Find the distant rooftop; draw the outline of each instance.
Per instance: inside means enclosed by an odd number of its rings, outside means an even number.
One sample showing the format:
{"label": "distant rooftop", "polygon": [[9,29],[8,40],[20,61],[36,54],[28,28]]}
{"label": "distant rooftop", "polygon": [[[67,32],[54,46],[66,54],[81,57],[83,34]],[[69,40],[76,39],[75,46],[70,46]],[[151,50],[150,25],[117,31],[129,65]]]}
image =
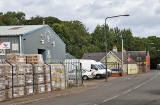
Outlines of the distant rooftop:
{"label": "distant rooftop", "polygon": [[105,58],[106,53],[105,55],[105,52],[96,52],[94,53],[85,53],[82,58],[83,59],[91,59],[99,62],[104,56]]}
{"label": "distant rooftop", "polygon": [[0,26],[0,36],[10,36],[17,35],[21,35],[34,30],[41,28],[45,26],[48,26],[46,25],[17,25],[15,26]]}
{"label": "distant rooftop", "polygon": [[74,59],[76,58],[69,53],[66,53],[65,55],[66,59]]}

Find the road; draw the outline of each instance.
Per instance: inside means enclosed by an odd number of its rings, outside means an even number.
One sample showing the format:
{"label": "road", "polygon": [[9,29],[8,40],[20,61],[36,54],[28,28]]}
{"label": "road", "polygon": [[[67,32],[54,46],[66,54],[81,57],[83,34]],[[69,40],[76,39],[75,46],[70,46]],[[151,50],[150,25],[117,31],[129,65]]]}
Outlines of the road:
{"label": "road", "polygon": [[160,71],[153,71],[148,73],[135,75],[131,75],[124,77],[120,77],[108,82],[100,82],[95,85],[88,88],[84,91],[81,91],[81,89],[76,93],[64,96],[62,96],[51,98],[53,97],[42,100],[39,100],[35,102],[29,103],[26,105],[160,105]]}

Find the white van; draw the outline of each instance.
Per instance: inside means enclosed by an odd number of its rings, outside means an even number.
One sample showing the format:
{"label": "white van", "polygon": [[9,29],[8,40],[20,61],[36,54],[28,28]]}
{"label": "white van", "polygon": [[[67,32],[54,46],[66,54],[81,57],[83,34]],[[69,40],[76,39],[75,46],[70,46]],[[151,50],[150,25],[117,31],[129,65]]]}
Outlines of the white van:
{"label": "white van", "polygon": [[80,59],[80,64],[81,62],[82,69],[93,71],[96,78],[101,78],[106,76],[106,69],[103,67],[102,67],[100,62],[96,62],[95,60],[84,59]]}

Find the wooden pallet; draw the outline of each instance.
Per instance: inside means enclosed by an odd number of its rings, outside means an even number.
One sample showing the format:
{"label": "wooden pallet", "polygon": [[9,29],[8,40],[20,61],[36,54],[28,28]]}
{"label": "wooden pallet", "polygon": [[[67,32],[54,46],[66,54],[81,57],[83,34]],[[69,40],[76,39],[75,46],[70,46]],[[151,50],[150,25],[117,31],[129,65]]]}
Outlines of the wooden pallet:
{"label": "wooden pallet", "polygon": [[26,59],[25,55],[21,54],[7,54],[6,57],[6,61],[12,64],[25,64],[26,63]]}
{"label": "wooden pallet", "polygon": [[31,55],[26,55],[26,62],[32,64],[39,64],[40,63],[44,64],[44,62],[41,54],[29,54]]}

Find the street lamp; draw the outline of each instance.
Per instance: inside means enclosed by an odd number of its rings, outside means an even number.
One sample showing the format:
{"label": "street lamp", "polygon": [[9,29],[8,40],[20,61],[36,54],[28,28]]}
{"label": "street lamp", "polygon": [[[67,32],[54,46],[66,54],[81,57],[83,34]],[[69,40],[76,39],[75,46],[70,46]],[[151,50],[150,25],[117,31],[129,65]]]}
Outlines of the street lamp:
{"label": "street lamp", "polygon": [[[106,70],[106,83],[108,81],[108,77],[107,66],[107,46],[106,33],[106,20],[110,18],[112,18],[124,16],[131,16],[128,14],[124,14],[126,15],[119,15],[107,17],[105,19],[105,25],[104,29],[105,33],[104,36],[105,40],[105,44],[106,56],[105,60]],[[122,52],[123,52],[123,51],[122,50]]]}

